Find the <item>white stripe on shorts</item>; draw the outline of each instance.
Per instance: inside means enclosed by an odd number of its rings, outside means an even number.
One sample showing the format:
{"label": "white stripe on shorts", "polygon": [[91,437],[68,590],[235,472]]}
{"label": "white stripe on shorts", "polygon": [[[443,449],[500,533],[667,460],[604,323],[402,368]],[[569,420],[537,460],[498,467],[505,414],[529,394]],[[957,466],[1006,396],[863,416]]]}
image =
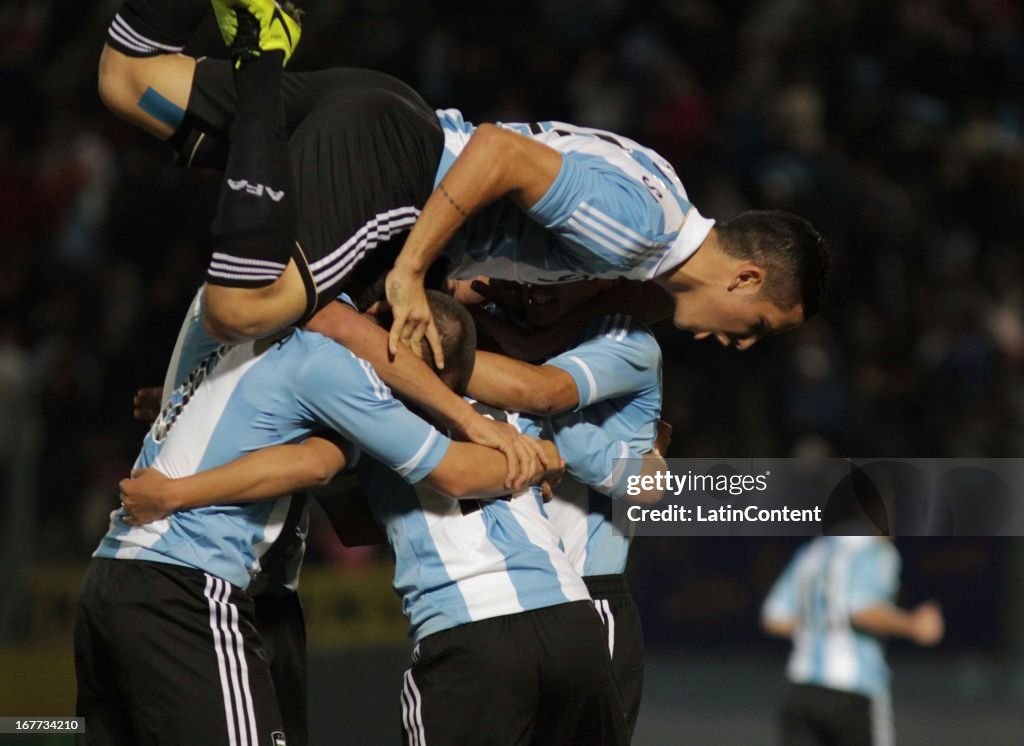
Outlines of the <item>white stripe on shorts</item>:
{"label": "white stripe on shorts", "polygon": [[238,609],[230,600],[231,585],[224,580],[207,574],[205,593],[210,611],[210,622],[221,682],[228,735],[228,746],[259,746],[255,720],[255,709],[249,685],[249,673],[244,651],[244,641],[238,625]]}

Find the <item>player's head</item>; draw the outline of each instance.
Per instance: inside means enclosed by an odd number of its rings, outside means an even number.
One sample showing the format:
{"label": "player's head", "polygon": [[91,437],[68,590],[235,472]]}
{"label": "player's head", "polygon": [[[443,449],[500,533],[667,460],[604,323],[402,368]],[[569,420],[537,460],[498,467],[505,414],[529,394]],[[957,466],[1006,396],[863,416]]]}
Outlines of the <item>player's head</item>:
{"label": "player's head", "polygon": [[439,372],[434,365],[434,356],[425,337],[422,343],[422,357],[439,376],[446,385],[457,394],[464,395],[473,371],[476,349],[476,329],[472,317],[463,305],[449,295],[429,289],[427,295],[429,306],[441,339],[445,364],[445,368]]}
{"label": "player's head", "polygon": [[658,278],[658,282],[674,295],[676,303],[674,322],[677,327],[693,332],[698,339],[713,337],[725,345],[746,349],[761,338],[797,327],[818,312],[826,289],[829,270],[829,251],[821,235],[808,221],[791,214],[779,211],[747,211],[726,223],[717,225],[699,251],[673,272]]}

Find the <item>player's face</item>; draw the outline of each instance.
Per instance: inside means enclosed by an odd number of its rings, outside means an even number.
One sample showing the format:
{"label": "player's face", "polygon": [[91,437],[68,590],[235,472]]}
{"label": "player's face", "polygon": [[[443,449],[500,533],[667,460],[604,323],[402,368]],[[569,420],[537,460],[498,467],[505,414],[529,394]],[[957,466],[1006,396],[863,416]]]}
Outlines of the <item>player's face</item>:
{"label": "player's face", "polygon": [[755,294],[709,293],[702,294],[686,293],[676,293],[675,298],[675,311],[673,320],[676,327],[692,333],[697,340],[714,339],[724,346],[745,350],[766,337],[796,328],[803,322],[803,311],[800,305],[790,309],[782,309],[769,300]]}

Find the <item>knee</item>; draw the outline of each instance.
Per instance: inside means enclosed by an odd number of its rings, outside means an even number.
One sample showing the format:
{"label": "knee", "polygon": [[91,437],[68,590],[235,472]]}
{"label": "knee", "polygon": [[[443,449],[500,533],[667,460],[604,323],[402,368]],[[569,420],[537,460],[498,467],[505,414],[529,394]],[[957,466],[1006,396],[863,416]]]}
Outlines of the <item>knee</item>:
{"label": "knee", "polygon": [[[266,325],[257,312],[258,302],[245,296],[249,294],[243,289],[231,288],[231,289],[208,285],[206,303],[204,310],[204,325],[207,332],[218,341],[229,344],[237,344],[264,336],[273,330],[265,329]],[[224,290],[234,291],[229,293],[219,292]]]}
{"label": "knee", "polygon": [[142,59],[127,56],[105,44],[100,57],[98,71],[98,93],[103,104],[113,113],[123,118],[128,118],[134,113],[135,105],[141,94],[139,78]]}
{"label": "knee", "polygon": [[305,308],[305,297],[300,280],[298,292],[287,273],[269,286],[249,288],[229,287],[207,283],[204,310],[204,325],[210,335],[221,342],[236,344],[269,336],[297,321]]}

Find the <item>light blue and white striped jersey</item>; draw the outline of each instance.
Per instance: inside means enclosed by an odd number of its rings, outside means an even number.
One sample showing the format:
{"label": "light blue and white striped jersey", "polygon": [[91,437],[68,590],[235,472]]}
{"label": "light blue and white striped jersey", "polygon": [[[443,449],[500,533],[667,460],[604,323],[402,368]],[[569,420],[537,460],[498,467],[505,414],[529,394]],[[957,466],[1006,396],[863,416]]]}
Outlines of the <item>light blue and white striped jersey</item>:
{"label": "light blue and white striped jersey", "polygon": [[852,628],[851,616],[876,604],[894,602],[901,564],[897,549],[889,541],[875,537],[835,536],[818,538],[800,548],[767,597],[762,610],[765,619],[780,621],[794,620],[797,624],[786,674],[791,681],[862,694],[871,698],[888,696],[890,675],[881,641],[876,637]]}
{"label": "light blue and white striped jersey", "polygon": [[[247,590],[253,596],[263,593],[278,594],[297,591],[304,558],[309,527],[308,497],[304,492],[291,496],[291,504],[278,538],[260,559],[260,572],[253,575]],[[209,335],[204,326],[205,285],[202,285],[195,295],[180,329],[165,376],[161,401],[167,401],[177,387],[184,382],[195,365],[220,346],[220,342]]]}
{"label": "light blue and white striped jersey", "polygon": [[[249,452],[270,446],[298,442],[326,428],[335,431],[414,483],[429,474],[443,458],[451,441],[399,403],[371,366],[340,345],[316,333],[296,329],[279,340],[220,347],[203,359],[171,396],[146,437],[135,467],[153,466],[170,477],[181,477],[228,463]],[[93,556],[157,561],[200,569],[245,589],[260,568],[260,558],[279,535],[292,499],[282,498],[275,501],[217,506],[179,512],[160,521],[137,527],[124,523],[122,510],[112,512],[110,528]]]}
{"label": "light blue and white striped jersey", "polygon": [[[479,275],[532,283],[566,282],[580,279],[625,277],[638,280],[651,279],[674,269],[696,252],[715,222],[702,216],[688,200],[684,187],[670,164],[655,152],[617,134],[553,121],[528,124],[504,123],[497,125],[532,138],[560,152],[562,167],[549,191],[526,213],[507,199],[498,200],[472,217],[450,241],[444,252],[453,262],[452,277],[471,278]],[[446,138],[434,186],[440,182],[476,128],[464,119],[457,109],[438,110],[437,114]]]}
{"label": "light blue and white striped jersey", "polygon": [[[410,634],[416,642],[431,634],[463,624],[590,598],[585,586],[560,547],[559,538],[545,515],[545,507],[537,489],[531,487],[507,499],[452,500],[420,484],[412,489],[379,464],[368,461],[359,467],[374,515],[384,527],[395,554],[394,586],[410,624]],[[509,413],[497,413],[526,434],[537,436],[540,428],[530,419]]]}
{"label": "light blue and white striped jersey", "polygon": [[612,522],[612,500],[624,497],[628,478],[642,465],[641,456],[653,448],[662,404],[662,361],[660,348],[650,330],[627,315],[617,314],[596,319],[589,325],[575,347],[549,360],[546,364],[566,370],[575,381],[580,398],[577,410],[550,418],[554,439],[570,474],[557,489],[557,498],[545,507],[576,570],[585,576],[623,573],[633,532],[628,522]]}

